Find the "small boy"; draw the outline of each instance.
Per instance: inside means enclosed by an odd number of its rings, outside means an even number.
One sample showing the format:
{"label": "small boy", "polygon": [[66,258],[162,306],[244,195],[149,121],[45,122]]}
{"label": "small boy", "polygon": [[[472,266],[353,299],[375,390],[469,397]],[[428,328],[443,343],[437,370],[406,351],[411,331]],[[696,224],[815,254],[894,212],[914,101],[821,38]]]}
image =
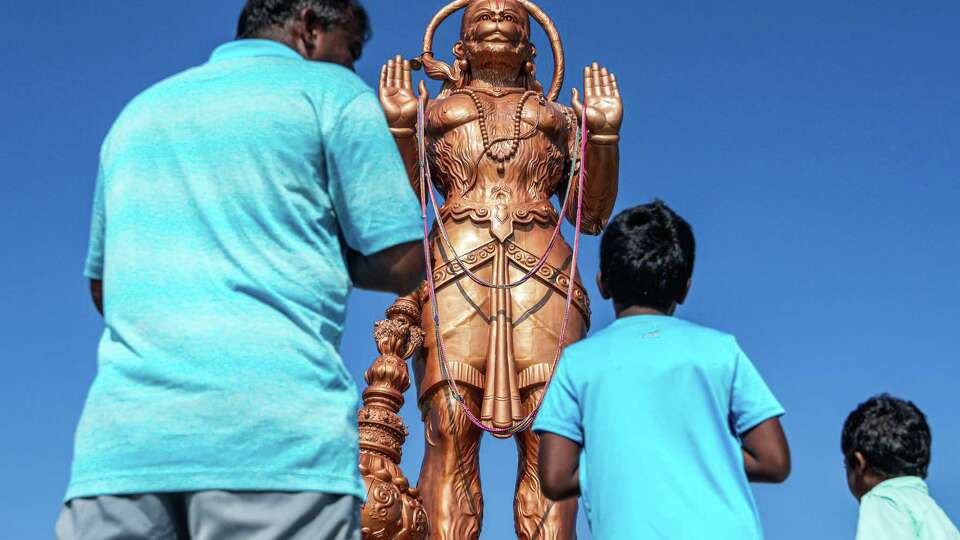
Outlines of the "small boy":
{"label": "small boy", "polygon": [[925,480],[930,461],[931,433],[925,416],[915,404],[884,394],[870,399],[860,405],[848,417],[843,428],[841,444],[849,489],[861,505],[856,540],[960,540],[960,533],[944,512],[929,495]]}
{"label": "small boy", "polygon": [[662,202],[657,201],[621,212],[607,228],[601,242],[601,270],[596,279],[602,296],[613,301],[617,319],[608,327],[565,349],[533,429],[540,435],[539,474],[544,495],[555,500],[581,495],[594,539],[761,540],[761,525],[748,481],[778,483],[785,480],[790,470],[789,448],[778,418],[785,412],[732,336],[672,316],[688,295],[696,246],[690,226]]}

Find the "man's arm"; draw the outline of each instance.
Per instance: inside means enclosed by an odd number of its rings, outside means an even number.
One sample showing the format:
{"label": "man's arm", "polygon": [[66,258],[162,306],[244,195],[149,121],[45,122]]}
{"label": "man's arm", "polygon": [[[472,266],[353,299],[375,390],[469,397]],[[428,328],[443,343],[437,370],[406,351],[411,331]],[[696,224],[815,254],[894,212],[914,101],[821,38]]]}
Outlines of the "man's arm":
{"label": "man's arm", "polygon": [[93,302],[98,312],[103,316],[102,285],[102,280],[98,279],[89,279],[90,287],[90,291]]}
{"label": "man's arm", "polygon": [[540,442],[538,462],[538,473],[543,493],[548,498],[555,501],[580,496],[579,469],[579,462],[581,447],[576,442],[556,434],[543,431],[540,435]]}
{"label": "man's arm", "polygon": [[742,438],[742,448],[745,468],[748,479],[752,482],[765,483],[782,483],[789,476],[791,469],[790,450],[783,430],[779,418],[772,418],[763,422],[746,432]]}
{"label": "man's arm", "polygon": [[384,292],[392,292],[398,295],[405,295],[419,286],[423,279],[425,266],[423,249],[421,241],[415,241],[399,244],[367,256],[351,249],[348,253],[348,266],[351,279],[358,288]]}

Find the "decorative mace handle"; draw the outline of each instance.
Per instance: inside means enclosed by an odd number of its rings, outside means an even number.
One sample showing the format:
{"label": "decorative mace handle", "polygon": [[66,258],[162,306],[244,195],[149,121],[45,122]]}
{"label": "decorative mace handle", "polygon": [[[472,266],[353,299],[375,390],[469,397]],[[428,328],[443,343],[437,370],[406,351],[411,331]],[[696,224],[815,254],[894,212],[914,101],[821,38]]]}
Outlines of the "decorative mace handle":
{"label": "decorative mace handle", "polygon": [[427,517],[417,490],[409,485],[399,466],[402,455],[402,446],[409,433],[399,413],[404,401],[403,393],[411,386],[406,361],[423,345],[423,334],[420,328],[420,307],[415,293],[398,299],[386,312],[387,320],[378,321],[375,325],[374,336],[380,355],[364,375],[368,386],[363,393],[363,405],[358,414],[360,441],[360,471],[367,487],[368,499],[361,512],[361,530],[363,540],[426,540],[428,532]]}

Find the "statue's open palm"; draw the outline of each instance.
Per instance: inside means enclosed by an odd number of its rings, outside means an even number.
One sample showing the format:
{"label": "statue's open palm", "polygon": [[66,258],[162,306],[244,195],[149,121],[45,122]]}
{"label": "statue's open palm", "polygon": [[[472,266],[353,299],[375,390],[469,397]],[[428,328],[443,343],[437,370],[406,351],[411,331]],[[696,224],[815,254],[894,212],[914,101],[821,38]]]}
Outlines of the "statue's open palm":
{"label": "statue's open palm", "polygon": [[615,76],[605,68],[601,68],[596,62],[584,69],[584,103],[581,103],[578,90],[573,88],[572,106],[578,118],[582,122],[582,116],[585,102],[587,110],[586,126],[589,133],[597,135],[618,135],[622,123],[623,111],[622,101]]}
{"label": "statue's open palm", "polygon": [[419,82],[419,97],[413,92],[410,62],[398,55],[394,58],[389,60],[381,69],[379,88],[379,97],[387,118],[388,125],[392,128],[399,129],[410,129],[415,128],[417,117],[418,100],[423,100],[425,105],[428,98],[428,92],[423,81]]}

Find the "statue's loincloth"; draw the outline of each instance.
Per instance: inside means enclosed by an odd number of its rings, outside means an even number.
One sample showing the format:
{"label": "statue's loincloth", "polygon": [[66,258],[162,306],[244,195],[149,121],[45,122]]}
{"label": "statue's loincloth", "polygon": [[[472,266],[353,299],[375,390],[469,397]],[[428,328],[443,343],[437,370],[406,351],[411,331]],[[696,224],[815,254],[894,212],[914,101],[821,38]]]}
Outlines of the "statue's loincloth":
{"label": "statue's loincloth", "polygon": [[[548,259],[528,281],[514,288],[492,288],[479,285],[467,274],[467,269],[488,282],[501,285],[515,282],[534,269],[548,246],[550,237],[559,218],[550,201],[512,205],[482,204],[458,201],[447,203],[439,212],[459,257],[459,262],[436,229],[432,236],[434,259],[433,274],[440,312],[441,328],[449,376],[461,384],[469,385],[483,392],[480,418],[490,427],[507,428],[524,418],[520,394],[523,389],[548,381],[557,349],[570,279],[571,249],[559,236]],[[424,297],[423,327],[426,333],[418,384],[421,398],[443,381],[430,304]],[[585,335],[590,315],[589,300],[579,277],[574,284],[570,317],[564,342],[568,344]]]}

